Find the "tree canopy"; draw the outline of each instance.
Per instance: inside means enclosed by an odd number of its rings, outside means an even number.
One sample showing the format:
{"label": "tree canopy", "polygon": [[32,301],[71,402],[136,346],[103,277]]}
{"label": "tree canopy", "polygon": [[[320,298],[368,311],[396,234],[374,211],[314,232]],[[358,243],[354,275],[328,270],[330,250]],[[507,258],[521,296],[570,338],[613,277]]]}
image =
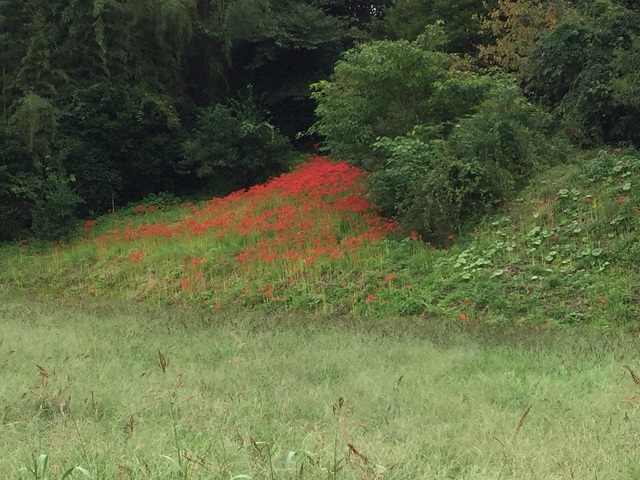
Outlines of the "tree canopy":
{"label": "tree canopy", "polygon": [[[256,183],[289,167],[292,149],[306,149],[321,141],[325,151],[370,169],[385,212],[401,217],[408,201],[390,194],[396,178],[420,158],[451,177],[452,159],[474,150],[486,169],[506,168],[509,187],[494,196],[466,197],[465,202],[495,204],[526,177],[524,146],[540,154],[536,141],[551,145],[552,125],[577,147],[593,147],[608,144],[639,146],[640,86],[640,9],[633,1],[538,0],[369,0],[46,0],[0,0],[0,73],[2,77],[0,133],[0,241],[30,235],[57,239],[73,229],[77,221],[159,192],[186,195],[206,192],[219,194]],[[498,143],[480,148],[459,126]],[[457,223],[449,217],[447,228],[425,219],[424,231],[453,229]],[[482,189],[492,176],[477,173],[474,182]],[[511,107],[499,102],[497,91],[514,100]],[[478,120],[497,122],[484,132]],[[415,185],[414,195],[424,195],[425,184]],[[505,117],[489,114],[504,110]],[[396,165],[394,173],[383,166]]]}

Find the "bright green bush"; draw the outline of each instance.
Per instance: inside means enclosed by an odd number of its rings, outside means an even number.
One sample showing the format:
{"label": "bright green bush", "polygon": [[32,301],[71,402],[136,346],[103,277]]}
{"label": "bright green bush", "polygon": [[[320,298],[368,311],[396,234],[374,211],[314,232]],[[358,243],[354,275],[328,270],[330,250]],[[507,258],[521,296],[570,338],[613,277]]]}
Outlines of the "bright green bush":
{"label": "bright green bush", "polygon": [[476,113],[461,120],[447,140],[447,146],[451,157],[457,160],[449,171],[448,179],[457,196],[455,203],[460,206],[455,213],[457,222],[478,218],[511,197],[522,188],[536,170],[562,160],[566,154],[561,144],[552,140],[552,119],[524,99],[514,83],[498,83],[489,96],[478,108]]}
{"label": "bright green bush", "polygon": [[432,26],[415,41],[379,41],[362,44],[346,52],[342,60],[337,63],[330,79],[312,85],[312,96],[318,103],[316,110],[317,120],[311,130],[325,138],[325,144],[335,157],[348,159],[371,170],[375,168],[371,145],[381,136],[393,137],[404,134],[418,124],[438,125],[442,120],[434,106],[434,97],[438,84],[452,77],[449,69],[455,57],[438,51],[435,47],[445,39],[440,27]]}
{"label": "bright green bush", "polygon": [[465,221],[477,219],[516,193],[539,167],[550,164],[564,156],[561,144],[550,142],[551,118],[523,99],[514,83],[496,81],[486,100],[479,104],[475,113],[460,119],[451,132],[443,139],[428,139],[433,129],[425,131],[416,130],[408,135],[393,139],[383,138],[373,145],[388,158],[385,164],[371,175],[371,186],[374,198],[386,213],[396,217],[408,228],[421,232],[426,238],[439,242],[460,228]]}
{"label": "bright green bush", "polygon": [[338,64],[331,79],[313,86],[318,105],[315,131],[325,136],[326,145],[335,157],[347,159],[369,170],[371,195],[384,214],[396,218],[408,229],[415,230],[431,241],[442,242],[467,221],[477,219],[521,189],[538,167],[557,161],[564,155],[559,143],[552,141],[553,119],[529,103],[512,80],[455,71],[450,68],[453,57],[436,51],[441,31],[438,26],[433,26],[416,41],[374,42],[349,51]]}

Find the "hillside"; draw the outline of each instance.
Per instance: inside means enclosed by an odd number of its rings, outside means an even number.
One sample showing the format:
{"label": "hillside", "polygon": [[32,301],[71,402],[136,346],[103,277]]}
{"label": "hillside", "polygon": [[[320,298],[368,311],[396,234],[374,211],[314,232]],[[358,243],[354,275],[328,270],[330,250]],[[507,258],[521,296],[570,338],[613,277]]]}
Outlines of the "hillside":
{"label": "hillside", "polygon": [[365,173],[345,163],[315,157],[291,172],[251,189],[201,203],[163,202],[161,197],[150,198],[148,202],[86,222],[77,240],[51,246],[39,243],[6,244],[0,248],[0,282],[5,295],[25,294],[65,298],[86,297],[129,298],[156,304],[197,305],[210,309],[258,308],[272,310],[309,311],[377,317],[419,315],[427,319],[467,323],[519,323],[540,329],[584,322],[601,328],[614,327],[634,328],[640,317],[640,287],[637,282],[640,243],[638,239],[640,159],[634,152],[617,149],[585,155],[571,165],[563,165],[539,174],[517,200],[513,201],[441,250],[424,243],[414,234],[401,232],[398,225],[377,215],[367,199],[364,183]]}

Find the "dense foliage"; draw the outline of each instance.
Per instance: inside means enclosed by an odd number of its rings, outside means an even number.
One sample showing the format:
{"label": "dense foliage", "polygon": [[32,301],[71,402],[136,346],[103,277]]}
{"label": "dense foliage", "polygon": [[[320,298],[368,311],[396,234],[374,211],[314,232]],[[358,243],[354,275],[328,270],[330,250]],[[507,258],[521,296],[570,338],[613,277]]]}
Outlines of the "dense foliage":
{"label": "dense foliage", "polygon": [[[371,194],[384,213],[399,220],[405,228],[419,231],[425,238],[442,244],[469,221],[475,221],[509,199],[514,198],[536,171],[567,159],[571,141],[575,146],[592,147],[608,143],[639,145],[636,125],[640,117],[638,63],[640,12],[637,7],[616,2],[548,2],[498,0],[488,13],[477,6],[471,17],[453,22],[457,29],[442,22],[416,27],[425,16],[416,15],[426,2],[397,1],[382,22],[390,39],[368,42],[351,49],[338,61],[330,78],[313,85],[317,119],[311,130],[324,136],[326,149],[371,171]],[[464,58],[452,53],[451,46],[459,43],[459,27],[477,22],[475,41],[486,41]],[[436,10],[445,18],[455,18],[450,9],[443,7]],[[455,2],[456,12],[464,11],[468,3]],[[469,50],[460,45],[454,52],[465,53]]]}
{"label": "dense foliage", "polygon": [[385,213],[434,241],[444,238],[514,195],[537,169],[565,159],[567,151],[555,132],[578,147],[640,145],[637,125],[640,114],[640,8],[633,2],[618,0],[589,1],[435,0],[285,0],[194,0],[24,1],[0,0],[0,69],[2,73],[0,129],[0,241],[33,235],[45,238],[62,238],[81,219],[95,216],[160,192],[182,195],[223,194],[255,184],[289,168],[292,148],[309,150],[320,142],[326,152],[369,170],[373,197]]}
{"label": "dense foliage", "polygon": [[562,159],[562,143],[553,139],[552,119],[523,98],[514,82],[508,79],[456,71],[451,68],[455,58],[436,49],[443,36],[438,26],[431,26],[414,41],[379,41],[366,44],[350,51],[337,64],[331,79],[314,84],[314,96],[318,101],[316,131],[326,137],[326,145],[337,155],[348,158],[373,172],[370,184],[372,195],[385,214],[398,218],[406,228],[416,230],[429,240],[442,242],[470,219],[475,220],[519,191],[533,173],[541,167]]}
{"label": "dense foliage", "polygon": [[[582,156],[582,165],[558,165],[543,173],[500,210],[456,235],[445,248],[419,241],[417,231],[404,235],[396,222],[385,219],[372,210],[365,181],[372,176],[354,166],[317,157],[261,185],[207,201],[182,203],[167,195],[150,196],[144,202],[85,223],[76,240],[52,247],[33,242],[0,246],[0,293],[16,291],[67,299],[94,297],[137,299],[147,302],[226,311],[232,319],[240,308],[274,311],[326,312],[333,315],[348,314],[392,321],[391,330],[405,324],[389,320],[406,315],[421,315],[419,325],[449,323],[525,324],[540,329],[575,323],[637,329],[640,313],[639,266],[640,192],[635,186],[640,180],[640,156],[636,150],[608,148]],[[496,179],[486,176],[482,179],[492,185],[516,174],[504,168]],[[491,119],[489,113],[473,121]]]}
{"label": "dense foliage", "polygon": [[308,84],[327,75],[336,59],[371,19],[381,14],[384,2],[291,1],[197,0],[82,1],[2,0],[0,4],[0,59],[2,78],[0,121],[0,241],[32,232],[43,237],[61,237],[80,217],[104,212],[155,192],[191,193],[203,189],[227,193],[239,185],[248,186],[280,171],[288,164],[288,142],[280,131],[292,138],[310,125],[314,107],[308,96]]}

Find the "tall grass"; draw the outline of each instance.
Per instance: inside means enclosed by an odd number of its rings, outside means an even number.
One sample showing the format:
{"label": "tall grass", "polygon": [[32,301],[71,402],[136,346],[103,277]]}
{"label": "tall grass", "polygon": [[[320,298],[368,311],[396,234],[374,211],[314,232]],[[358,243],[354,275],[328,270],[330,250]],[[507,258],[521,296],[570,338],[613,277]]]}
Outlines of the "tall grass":
{"label": "tall grass", "polygon": [[639,478],[640,389],[625,366],[638,373],[637,338],[511,328],[508,332],[470,326],[443,327],[439,323],[408,322],[406,332],[387,324],[372,325],[356,318],[314,317],[282,314],[277,319],[259,311],[233,315],[174,307],[148,307],[115,301],[91,300],[76,304],[15,299],[1,303],[0,376],[0,477],[31,480],[39,467],[39,478],[84,477],[83,471],[99,479],[239,478],[366,479],[475,479]]}

